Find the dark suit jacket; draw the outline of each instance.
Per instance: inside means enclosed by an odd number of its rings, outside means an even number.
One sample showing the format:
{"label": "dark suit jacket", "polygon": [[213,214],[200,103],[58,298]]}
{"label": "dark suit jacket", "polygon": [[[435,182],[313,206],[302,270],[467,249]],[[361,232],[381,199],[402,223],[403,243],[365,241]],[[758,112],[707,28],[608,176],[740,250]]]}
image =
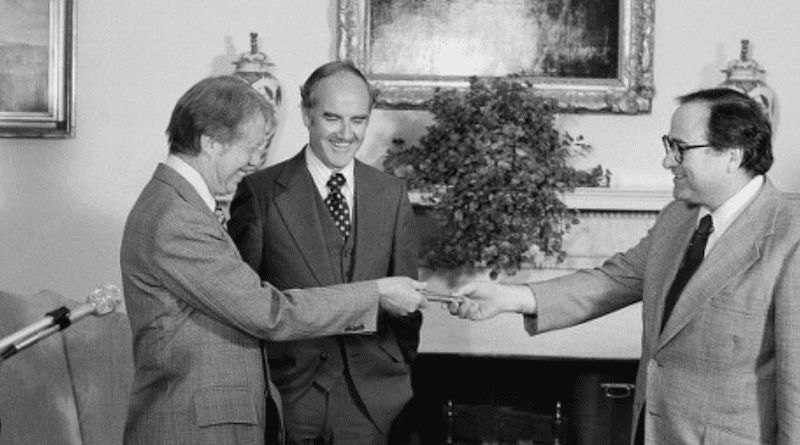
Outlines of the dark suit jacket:
{"label": "dark suit jacket", "polygon": [[800,206],[785,199],[768,180],[760,191],[716,243],[685,288],[662,332],[661,327],[665,297],[675,276],[697,220],[698,209],[676,201],[665,207],[649,234],[630,250],[609,259],[601,268],[531,285],[537,296],[538,317],[524,317],[530,334],[576,324],[643,300],[643,342],[635,395],[634,422],[646,401],[646,444],[800,444]]}
{"label": "dark suit jacket", "polygon": [[280,406],[279,396],[269,381],[268,367],[262,355],[262,340],[293,340],[318,335],[330,335],[362,331],[375,331],[379,299],[375,283],[362,283],[318,289],[295,290],[282,293],[267,283],[262,287],[260,278],[243,262],[231,239],[193,187],[170,167],[160,164],[131,211],[125,227],[121,248],[121,264],[125,301],[132,328],[135,374],[125,436],[125,444],[272,444],[282,439],[278,419],[267,417],[267,399],[270,395]]}
{"label": "dark suit jacket", "polygon": [[[241,183],[232,203],[229,230],[243,257],[261,277],[281,289],[334,284],[340,282],[327,251],[321,218],[315,199],[319,194],[307,169],[303,151],[294,158],[246,177]],[[353,282],[391,276],[417,277],[417,236],[404,182],[356,160],[355,169],[355,241],[352,275]],[[411,396],[410,365],[418,346],[421,315],[418,311],[413,317],[394,317],[382,312],[377,334],[343,338],[352,378],[376,425],[384,432]],[[344,365],[338,338],[331,337],[269,345],[269,353],[274,380],[284,398],[290,400],[299,397],[314,381],[325,387],[332,385],[341,375]]]}

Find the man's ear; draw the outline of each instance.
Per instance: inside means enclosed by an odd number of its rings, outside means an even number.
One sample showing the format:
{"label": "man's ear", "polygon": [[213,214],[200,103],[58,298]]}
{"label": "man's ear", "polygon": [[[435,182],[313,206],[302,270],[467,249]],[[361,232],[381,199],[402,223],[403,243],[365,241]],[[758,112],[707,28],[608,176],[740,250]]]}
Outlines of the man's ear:
{"label": "man's ear", "polygon": [[307,128],[310,127],[312,118],[311,115],[311,109],[301,106],[301,112],[304,124]]}
{"label": "man's ear", "polygon": [[728,150],[730,155],[728,166],[728,173],[733,172],[739,169],[742,165],[744,153],[744,149],[740,148],[732,148]]}
{"label": "man's ear", "polygon": [[219,149],[220,144],[211,137],[207,135],[203,134],[200,139],[201,153],[211,153],[215,150]]}

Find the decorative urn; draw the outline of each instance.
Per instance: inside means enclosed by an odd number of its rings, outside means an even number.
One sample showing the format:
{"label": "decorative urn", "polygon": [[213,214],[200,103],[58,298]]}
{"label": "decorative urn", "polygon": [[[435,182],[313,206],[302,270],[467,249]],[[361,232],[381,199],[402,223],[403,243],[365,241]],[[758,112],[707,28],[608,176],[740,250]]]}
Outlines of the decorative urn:
{"label": "decorative urn", "polygon": [[250,32],[250,38],[251,50],[247,53],[242,54],[239,60],[232,63],[236,66],[234,74],[240,77],[252,85],[251,86],[264,95],[268,100],[277,110],[282,100],[282,95],[280,83],[273,73],[273,69],[275,65],[269,57],[264,53],[259,51],[257,41],[258,33]]}
{"label": "decorative urn", "polygon": [[727,79],[720,85],[743,92],[757,101],[762,107],[771,120],[773,127],[776,125],[777,116],[776,99],[775,93],[764,81],[765,71],[759,63],[749,57],[750,43],[748,39],[743,39],[741,42],[740,58],[729,63],[727,67],[721,71],[727,74]]}

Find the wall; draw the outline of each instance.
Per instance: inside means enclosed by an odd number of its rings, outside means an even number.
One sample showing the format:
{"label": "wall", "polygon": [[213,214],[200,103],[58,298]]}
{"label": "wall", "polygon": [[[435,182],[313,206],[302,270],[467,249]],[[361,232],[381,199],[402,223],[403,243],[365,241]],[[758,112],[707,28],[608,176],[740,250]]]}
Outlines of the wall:
{"label": "wall", "polygon": [[[77,134],[70,140],[0,139],[0,289],[24,295],[48,288],[78,299],[102,283],[119,283],[118,251],[124,220],[139,192],[166,153],[164,131],[174,102],[189,86],[204,76],[231,72],[238,55],[249,50],[249,31],[260,32],[260,48],[271,56],[283,81],[286,101],[281,111],[284,121],[268,160],[272,163],[288,158],[303,145],[305,132],[299,116],[299,83],[318,65],[335,57],[336,1],[311,0],[171,1],[77,0],[78,27],[77,44]],[[777,161],[772,177],[780,188],[800,192],[800,154],[794,141],[800,140],[800,101],[795,100],[795,82],[800,76],[800,32],[791,19],[800,16],[800,3],[795,0],[738,1],[734,9],[727,0],[673,0],[656,2],[655,91],[652,114],[639,116],[597,115],[563,115],[561,124],[573,134],[583,134],[596,149],[586,164],[602,163],[613,171],[614,188],[670,188],[670,177],[660,166],[662,149],[659,137],[667,131],[674,97],[687,91],[716,84],[725,78],[719,70],[738,56],[741,38],[752,40],[752,56],[768,70],[767,80],[779,95],[780,120],[775,139]],[[374,164],[394,136],[414,140],[430,120],[426,113],[376,110],[361,158]]]}

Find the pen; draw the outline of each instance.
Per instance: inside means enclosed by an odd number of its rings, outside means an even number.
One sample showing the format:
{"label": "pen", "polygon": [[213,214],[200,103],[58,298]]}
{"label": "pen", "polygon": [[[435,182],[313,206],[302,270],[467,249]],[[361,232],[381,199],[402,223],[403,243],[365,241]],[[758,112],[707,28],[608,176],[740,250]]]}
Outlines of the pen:
{"label": "pen", "polygon": [[460,298],[447,295],[437,292],[425,289],[419,291],[425,296],[427,300],[433,302],[450,303],[458,301]]}

